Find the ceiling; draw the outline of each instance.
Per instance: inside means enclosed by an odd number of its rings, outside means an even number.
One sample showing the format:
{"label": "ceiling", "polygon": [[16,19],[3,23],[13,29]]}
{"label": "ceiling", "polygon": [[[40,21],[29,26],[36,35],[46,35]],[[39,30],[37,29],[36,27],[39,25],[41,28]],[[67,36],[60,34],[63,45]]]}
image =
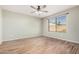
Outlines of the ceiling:
{"label": "ceiling", "polygon": [[48,11],[48,13],[44,13],[40,15],[37,15],[30,12],[33,12],[35,10],[31,8],[30,5],[1,5],[0,7],[5,10],[6,10],[19,13],[25,14],[31,16],[42,18],[56,13],[60,12],[65,10],[76,6],[77,5],[47,5],[47,7],[42,10]]}

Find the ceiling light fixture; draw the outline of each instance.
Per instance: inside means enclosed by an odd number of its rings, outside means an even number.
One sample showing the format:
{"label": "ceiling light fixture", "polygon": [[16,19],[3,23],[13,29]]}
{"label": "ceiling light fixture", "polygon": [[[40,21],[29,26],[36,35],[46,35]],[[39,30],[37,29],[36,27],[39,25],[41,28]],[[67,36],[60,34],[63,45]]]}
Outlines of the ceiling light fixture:
{"label": "ceiling light fixture", "polygon": [[35,11],[34,14],[40,15],[44,13],[45,12],[39,11]]}

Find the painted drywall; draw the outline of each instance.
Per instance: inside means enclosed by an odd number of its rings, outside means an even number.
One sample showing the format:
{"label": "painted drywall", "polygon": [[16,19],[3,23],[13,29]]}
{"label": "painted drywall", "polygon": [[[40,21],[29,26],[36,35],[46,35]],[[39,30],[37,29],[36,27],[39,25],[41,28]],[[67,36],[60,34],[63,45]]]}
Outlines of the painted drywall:
{"label": "painted drywall", "polygon": [[22,14],[17,13],[4,10],[3,11],[3,41],[15,40],[16,39],[26,38],[40,36],[41,34],[41,19],[29,16]]}
{"label": "painted drywall", "polygon": [[[66,33],[56,32],[49,32],[48,29],[48,19],[47,18],[43,19],[43,35],[46,36],[50,37],[57,38],[69,41],[79,43],[79,6],[76,7],[66,11],[65,12],[70,12],[69,13],[67,16],[67,22],[66,20],[67,26],[67,32]],[[65,13],[63,12],[59,13],[58,14],[62,15],[60,14]],[[55,16],[54,14],[53,16]],[[57,15],[57,14],[56,13],[56,15]]]}
{"label": "painted drywall", "polygon": [[2,9],[0,7],[0,45],[2,41]]}

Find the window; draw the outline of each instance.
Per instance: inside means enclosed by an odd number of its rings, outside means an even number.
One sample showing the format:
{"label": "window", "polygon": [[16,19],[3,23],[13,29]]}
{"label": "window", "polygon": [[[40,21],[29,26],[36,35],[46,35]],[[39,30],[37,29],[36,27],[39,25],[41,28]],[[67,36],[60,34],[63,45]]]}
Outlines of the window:
{"label": "window", "polygon": [[53,17],[49,19],[48,20],[48,29],[49,31],[58,32],[66,32],[66,15],[62,15],[62,16]]}

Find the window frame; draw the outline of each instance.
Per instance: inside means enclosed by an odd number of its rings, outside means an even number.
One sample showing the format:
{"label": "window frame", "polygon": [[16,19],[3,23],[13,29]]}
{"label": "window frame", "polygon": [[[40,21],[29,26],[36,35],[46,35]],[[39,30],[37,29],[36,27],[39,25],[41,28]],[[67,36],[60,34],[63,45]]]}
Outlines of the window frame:
{"label": "window frame", "polygon": [[[49,18],[48,21],[48,32],[64,32],[62,33],[67,32],[67,29],[66,24],[65,25],[66,29],[66,31],[58,31],[57,24],[57,19],[58,21],[57,17],[60,17],[65,16],[66,18],[64,19],[66,19],[65,24],[66,22],[67,20],[67,15],[62,15],[58,16]],[[49,20],[54,20],[52,19],[51,18],[55,18],[56,23],[54,24],[56,24],[55,27],[55,31],[51,31],[50,28],[50,24]],[[62,25],[63,25],[63,24],[62,23]]]}

